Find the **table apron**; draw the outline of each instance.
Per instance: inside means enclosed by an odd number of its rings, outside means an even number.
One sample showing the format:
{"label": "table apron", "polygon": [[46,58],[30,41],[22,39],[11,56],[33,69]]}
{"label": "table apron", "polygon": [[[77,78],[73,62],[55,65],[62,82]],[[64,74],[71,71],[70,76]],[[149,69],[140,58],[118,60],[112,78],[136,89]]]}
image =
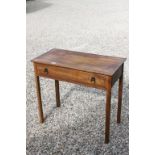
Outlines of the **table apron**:
{"label": "table apron", "polygon": [[68,68],[61,67],[48,65],[40,64],[36,64],[36,75],[39,76],[43,77],[50,78],[57,80],[69,82],[79,84],[85,85],[87,86],[96,88],[101,89],[107,89],[108,87],[109,81],[109,77],[105,75],[94,73],[82,71]]}

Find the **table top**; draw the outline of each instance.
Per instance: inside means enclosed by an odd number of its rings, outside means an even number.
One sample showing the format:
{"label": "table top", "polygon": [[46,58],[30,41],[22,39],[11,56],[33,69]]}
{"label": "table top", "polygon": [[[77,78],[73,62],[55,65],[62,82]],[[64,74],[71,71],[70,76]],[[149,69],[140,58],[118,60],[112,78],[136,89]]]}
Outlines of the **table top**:
{"label": "table top", "polygon": [[32,60],[32,62],[44,64],[51,65],[68,68],[84,71],[89,72],[97,73],[106,75],[111,76],[115,73],[124,62],[126,59],[127,58],[114,57],[101,55],[86,53],[79,52],[66,50],[60,49],[53,49],[47,52]]}

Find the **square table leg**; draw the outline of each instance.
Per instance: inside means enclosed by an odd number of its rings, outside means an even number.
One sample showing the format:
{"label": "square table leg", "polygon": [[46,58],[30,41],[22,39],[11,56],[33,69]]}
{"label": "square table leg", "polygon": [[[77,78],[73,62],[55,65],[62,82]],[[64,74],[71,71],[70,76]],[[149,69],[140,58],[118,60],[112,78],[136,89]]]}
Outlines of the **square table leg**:
{"label": "square table leg", "polygon": [[120,78],[119,77],[119,82],[118,95],[118,104],[117,117],[117,123],[120,123],[121,121],[121,110],[122,102],[122,98],[123,84],[123,72]]}
{"label": "square table leg", "polygon": [[42,107],[41,94],[40,85],[39,76],[35,75],[36,88],[37,92],[38,104],[38,109],[40,122],[41,123],[45,122],[44,121],[43,111]]}
{"label": "square table leg", "polygon": [[106,144],[109,143],[110,128],[110,117],[111,103],[111,88],[108,88],[110,89],[106,91],[106,113],[105,128],[105,142]]}
{"label": "square table leg", "polygon": [[55,85],[56,99],[56,103],[57,107],[60,107],[60,99],[59,86],[59,81],[57,80],[55,80]]}

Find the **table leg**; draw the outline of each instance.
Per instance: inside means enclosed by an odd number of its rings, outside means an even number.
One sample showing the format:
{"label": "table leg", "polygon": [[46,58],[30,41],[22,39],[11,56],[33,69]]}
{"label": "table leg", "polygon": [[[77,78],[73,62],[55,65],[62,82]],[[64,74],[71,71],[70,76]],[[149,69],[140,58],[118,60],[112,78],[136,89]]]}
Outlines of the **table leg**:
{"label": "table leg", "polygon": [[110,87],[108,91],[107,89],[106,96],[106,114],[105,129],[105,143],[108,143],[109,141],[110,127],[110,117],[111,103],[111,89]]}
{"label": "table leg", "polygon": [[44,120],[43,115],[42,103],[41,98],[41,94],[40,85],[39,76],[35,76],[36,88],[37,92],[38,104],[38,109],[39,115],[40,123],[43,123]]}
{"label": "table leg", "polygon": [[123,72],[120,78],[119,77],[119,82],[118,95],[118,104],[117,117],[117,123],[120,123],[121,119],[121,111],[122,101],[122,97],[123,83]]}
{"label": "table leg", "polygon": [[55,85],[56,97],[56,101],[57,107],[60,107],[60,99],[59,86],[59,81],[57,80],[55,80]]}

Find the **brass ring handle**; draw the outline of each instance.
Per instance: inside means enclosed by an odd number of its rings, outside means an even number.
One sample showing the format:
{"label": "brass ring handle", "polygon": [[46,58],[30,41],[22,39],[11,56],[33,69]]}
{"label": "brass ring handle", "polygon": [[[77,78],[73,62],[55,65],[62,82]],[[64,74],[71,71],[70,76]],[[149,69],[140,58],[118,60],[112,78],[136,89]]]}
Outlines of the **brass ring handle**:
{"label": "brass ring handle", "polygon": [[47,75],[48,73],[48,68],[45,68],[44,71]]}
{"label": "brass ring handle", "polygon": [[96,81],[95,77],[91,77],[91,82],[95,83]]}

